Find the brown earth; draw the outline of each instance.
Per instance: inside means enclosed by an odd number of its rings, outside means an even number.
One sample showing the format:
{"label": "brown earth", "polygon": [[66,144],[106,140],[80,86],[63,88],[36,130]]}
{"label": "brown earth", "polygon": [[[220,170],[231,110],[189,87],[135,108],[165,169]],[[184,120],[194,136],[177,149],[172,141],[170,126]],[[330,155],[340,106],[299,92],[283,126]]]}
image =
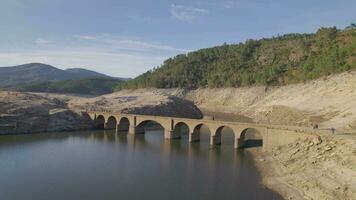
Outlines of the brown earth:
{"label": "brown earth", "polygon": [[155,90],[124,90],[119,92],[118,92],[107,95],[102,96],[93,98],[75,98],[70,100],[68,104],[70,108],[74,110],[89,111],[95,110],[96,111],[107,111],[115,113],[142,114],[143,115],[154,115],[175,117],[192,118],[196,118],[198,119],[203,117],[201,111],[195,106],[193,102],[174,96],[165,94]]}
{"label": "brown earth", "polygon": [[35,132],[64,131],[78,130],[92,128],[93,125],[88,115],[80,112],[75,112],[68,109],[65,102],[56,98],[47,98],[40,95],[16,92],[0,92],[0,134],[32,133]]}
{"label": "brown earth", "polygon": [[263,183],[268,187],[278,192],[287,199],[342,200],[351,200],[356,199],[356,140],[354,136],[348,135],[326,135],[324,134],[317,137],[306,138],[295,143],[279,147],[267,152],[262,153],[256,150],[252,151],[256,156],[256,160],[257,166],[263,177]]}
{"label": "brown earth", "polygon": [[154,92],[130,91],[124,91],[94,98],[78,96],[54,94],[36,93],[28,93],[0,91],[0,134],[32,133],[37,132],[62,131],[69,131],[85,129],[90,129],[94,127],[93,123],[85,111],[92,110],[139,114],[158,115],[165,116],[193,118],[202,118],[202,113],[192,102],[176,97]]}
{"label": "brown earth", "polygon": [[[193,101],[204,113],[222,113],[232,117],[231,120],[240,121],[253,121],[259,123],[267,123],[283,125],[300,126],[310,126],[317,123],[321,128],[329,128],[333,127],[341,131],[355,129],[356,125],[356,71],[351,71],[311,81],[306,83],[294,84],[283,86],[269,87],[261,86],[238,88],[203,88],[194,90],[172,89],[155,89],[153,91],[176,96]],[[147,90],[152,91],[152,89]]]}

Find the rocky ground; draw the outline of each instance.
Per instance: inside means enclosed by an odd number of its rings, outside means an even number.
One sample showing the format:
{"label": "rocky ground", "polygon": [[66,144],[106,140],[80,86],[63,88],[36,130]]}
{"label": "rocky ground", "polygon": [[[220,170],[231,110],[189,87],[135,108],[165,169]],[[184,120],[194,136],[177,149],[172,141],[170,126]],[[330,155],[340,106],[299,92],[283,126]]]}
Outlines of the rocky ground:
{"label": "rocky ground", "polygon": [[89,129],[93,128],[93,122],[85,112],[93,110],[98,111],[120,112],[124,113],[141,114],[194,118],[202,118],[202,114],[198,108],[190,101],[164,94],[146,91],[133,91],[119,92],[94,98],[79,96],[37,93],[28,93],[0,91],[0,134],[29,133],[37,132],[60,131],[70,131],[84,129]]}
{"label": "rocky ground", "polygon": [[263,183],[272,189],[282,194],[286,199],[331,200],[351,200],[356,199],[356,140],[354,136],[348,135],[328,135],[322,134],[316,137],[306,138],[295,143],[279,147],[267,152],[263,153],[255,151],[257,165],[263,176]]}
{"label": "rocky ground", "polygon": [[93,125],[89,117],[85,113],[79,112],[75,112],[67,108],[66,102],[56,98],[47,98],[40,95],[16,92],[0,92],[0,134],[29,133],[37,132],[60,131],[66,131],[92,128]]}
{"label": "rocky ground", "polygon": [[329,128],[333,127],[342,131],[345,130],[356,129],[356,70],[347,72],[322,78],[304,83],[281,86],[269,87],[261,86],[238,88],[203,88],[194,90],[172,89],[155,89],[153,91],[176,96],[193,101],[203,113],[217,113],[229,115],[230,120],[239,121],[253,121],[259,123],[266,123],[297,126],[310,126],[317,123],[321,128]]}
{"label": "rocky ground", "polygon": [[200,110],[195,106],[193,102],[174,96],[163,93],[157,90],[146,90],[137,90],[133,91],[127,90],[114,93],[111,94],[93,98],[74,98],[68,102],[69,107],[74,110],[87,111],[95,110],[96,111],[107,111],[115,113],[141,114],[146,115],[153,115],[177,117],[192,118],[202,118],[203,116]]}

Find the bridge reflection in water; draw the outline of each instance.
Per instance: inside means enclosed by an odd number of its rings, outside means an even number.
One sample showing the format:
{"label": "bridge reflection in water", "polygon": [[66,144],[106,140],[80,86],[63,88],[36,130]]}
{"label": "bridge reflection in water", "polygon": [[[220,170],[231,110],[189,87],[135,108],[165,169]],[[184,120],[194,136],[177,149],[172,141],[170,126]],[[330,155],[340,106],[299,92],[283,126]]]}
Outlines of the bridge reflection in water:
{"label": "bridge reflection in water", "polygon": [[[193,165],[195,158],[200,156],[203,154],[209,158],[209,166],[213,168],[223,157],[221,157],[222,149],[219,145],[212,148],[209,144],[210,134],[208,129],[203,129],[201,132],[201,139],[199,143],[195,142],[193,143],[189,142],[188,137],[183,135],[180,140],[168,140],[163,138],[164,131],[158,124],[152,123],[146,130],[145,134],[127,134],[127,132],[123,131],[116,132],[115,130],[104,130],[104,132],[96,131],[86,137],[93,142],[115,143],[119,144],[123,147],[129,149],[131,153],[135,154],[135,150],[139,151],[143,149],[148,150],[152,152],[161,153],[166,157],[165,161],[169,164],[172,160],[171,155],[182,154],[182,156],[187,156],[187,165]],[[232,164],[237,164],[242,162],[245,151],[235,151],[234,155],[223,162],[232,162]],[[222,139],[222,143],[229,147],[233,147],[233,133],[226,133]],[[162,137],[156,136],[158,135],[162,135]]]}

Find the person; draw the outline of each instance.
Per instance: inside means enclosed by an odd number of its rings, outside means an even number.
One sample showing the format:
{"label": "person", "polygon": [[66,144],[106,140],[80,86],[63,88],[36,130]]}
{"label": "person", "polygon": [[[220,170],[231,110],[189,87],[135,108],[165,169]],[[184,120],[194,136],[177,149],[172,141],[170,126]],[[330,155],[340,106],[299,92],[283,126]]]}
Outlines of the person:
{"label": "person", "polygon": [[332,134],[335,134],[336,129],[333,127],[331,128]]}

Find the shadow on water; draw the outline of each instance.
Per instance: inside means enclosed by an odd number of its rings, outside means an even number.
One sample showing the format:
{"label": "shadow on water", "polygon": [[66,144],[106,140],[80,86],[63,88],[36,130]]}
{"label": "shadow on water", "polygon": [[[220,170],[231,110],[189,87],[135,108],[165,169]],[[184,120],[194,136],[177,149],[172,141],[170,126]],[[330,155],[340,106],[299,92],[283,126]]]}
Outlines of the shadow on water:
{"label": "shadow on water", "polygon": [[258,147],[262,147],[263,144],[263,140],[261,139],[248,139],[250,140],[246,140],[242,146],[244,148],[251,148]]}

